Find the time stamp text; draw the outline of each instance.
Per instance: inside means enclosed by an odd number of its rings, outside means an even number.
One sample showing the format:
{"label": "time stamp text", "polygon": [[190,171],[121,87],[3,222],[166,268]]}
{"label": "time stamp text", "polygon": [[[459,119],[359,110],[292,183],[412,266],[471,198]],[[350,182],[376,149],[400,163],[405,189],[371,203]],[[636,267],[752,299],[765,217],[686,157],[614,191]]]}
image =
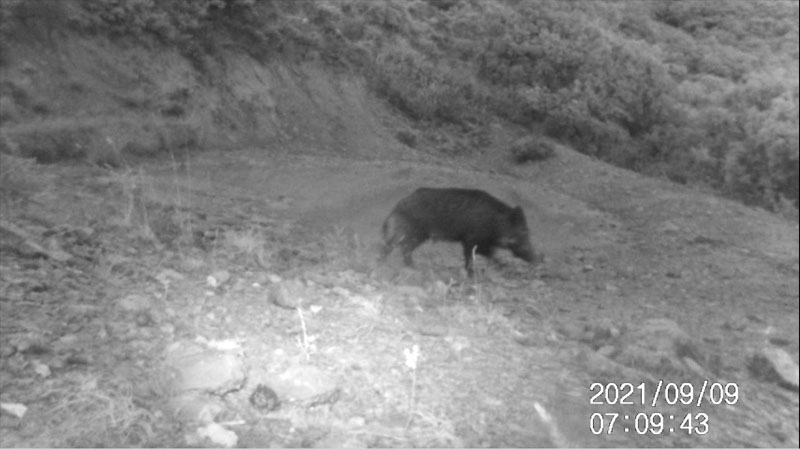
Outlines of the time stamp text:
{"label": "time stamp text", "polygon": [[[627,382],[617,383],[592,383],[589,388],[590,394],[589,405],[645,406],[656,407],[660,401],[670,406],[693,406],[698,408],[705,404],[715,406],[727,405],[732,406],[739,402],[739,384],[704,381],[699,387],[687,382],[681,383],[665,382],[661,380],[654,386],[643,383],[635,384]],[[659,435],[680,432],[690,435],[704,435],[709,432],[711,424],[707,413],[691,411],[677,414],[657,412],[617,413],[607,412],[592,413],[589,419],[589,427],[591,432],[596,435],[620,432],[642,435]]]}

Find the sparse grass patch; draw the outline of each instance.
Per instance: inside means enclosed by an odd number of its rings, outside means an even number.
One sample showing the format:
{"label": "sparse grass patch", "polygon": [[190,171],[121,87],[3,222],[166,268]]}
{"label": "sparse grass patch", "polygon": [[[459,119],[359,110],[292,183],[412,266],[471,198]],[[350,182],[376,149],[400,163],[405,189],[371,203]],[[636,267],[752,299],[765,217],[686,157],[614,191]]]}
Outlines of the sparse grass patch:
{"label": "sparse grass patch", "polygon": [[160,149],[166,153],[177,152],[184,150],[196,149],[199,145],[199,134],[197,128],[191,124],[183,122],[164,122],[158,125],[157,130],[160,142]]}
{"label": "sparse grass patch", "polygon": [[7,95],[11,97],[16,105],[20,108],[24,109],[29,107],[32,102],[32,96],[25,87],[19,85],[19,84],[9,80],[4,80],[0,85],[0,92],[5,96]]}
{"label": "sparse grass patch", "polygon": [[156,417],[149,411],[135,405],[130,390],[132,385],[120,385],[120,381],[112,385],[102,386],[100,379],[92,375],[75,375],[47,391],[42,391],[42,397],[46,397],[51,406],[42,410],[48,420],[40,438],[55,446],[74,446],[87,447],[104,446],[108,447],[125,446],[147,446],[155,443],[156,433]]}
{"label": "sparse grass patch", "polygon": [[60,161],[84,159],[96,132],[94,127],[87,125],[66,124],[54,122],[54,123],[38,125],[24,130],[9,132],[9,138],[17,144],[19,155],[23,157],[33,158],[42,163],[52,163]]}
{"label": "sparse grass patch", "polygon": [[175,248],[180,243],[184,240],[184,236],[190,235],[190,232],[185,232],[189,227],[189,222],[187,217],[178,210],[175,206],[169,205],[165,206],[152,204],[148,204],[142,207],[146,214],[147,222],[147,226],[158,241],[171,248]]}
{"label": "sparse grass patch", "polygon": [[143,173],[142,169],[136,170],[127,169],[125,170],[109,170],[102,182],[108,185],[110,194],[119,199],[118,214],[110,218],[111,222],[122,227],[132,229],[135,234],[151,242],[162,244],[172,249],[181,249],[182,245],[190,243],[193,237],[193,216],[183,211],[180,191],[175,198],[172,193],[160,192],[152,183],[151,179]]}
{"label": "sparse grass patch", "polygon": [[145,135],[141,140],[130,141],[124,144],[122,148],[122,154],[137,157],[152,157],[160,153],[161,144],[150,136]]}
{"label": "sparse grass patch", "polygon": [[149,120],[129,123],[109,130],[109,134],[114,135],[115,146],[119,148],[118,153],[124,157],[141,158],[151,158],[163,153],[175,157],[203,148],[205,144],[204,137],[201,133],[202,126],[199,124],[200,120],[189,118],[185,120],[175,121],[156,116]]}
{"label": "sparse grass patch", "polygon": [[357,233],[348,231],[347,228],[337,227],[332,231],[323,236],[323,246],[331,264],[333,264],[338,267],[345,267],[353,269],[356,271],[368,271],[374,262],[375,255],[366,244],[364,244]]}
{"label": "sparse grass patch", "polygon": [[31,111],[40,116],[44,116],[49,115],[52,111],[51,107],[45,102],[40,100],[36,100],[31,106]]}
{"label": "sparse grass patch", "polygon": [[32,159],[21,158],[0,152],[0,205],[3,211],[7,207],[19,201],[26,201],[32,196],[44,189],[48,183],[48,179],[41,175],[41,171],[37,169],[36,162]]}
{"label": "sparse grass patch", "polygon": [[19,119],[20,114],[18,109],[12,97],[4,95],[0,97],[0,122],[4,123],[15,122]]}
{"label": "sparse grass patch", "polygon": [[137,173],[132,170],[117,171],[109,170],[107,175],[103,181],[113,187],[120,187],[124,204],[121,220],[119,224],[128,227],[133,225],[136,215],[137,203],[141,203],[142,199],[142,192],[141,185],[143,176],[141,172]]}
{"label": "sparse grass patch", "polygon": [[452,317],[454,321],[460,323],[464,328],[473,329],[475,336],[490,335],[496,335],[504,332],[508,334],[512,332],[513,325],[503,313],[504,309],[493,304],[490,300],[490,294],[479,286],[474,287],[464,285],[455,288],[453,293],[458,293],[460,288],[466,295],[468,300],[474,304],[468,305],[463,300],[450,303],[443,307],[448,310],[445,314]]}
{"label": "sparse grass patch", "polygon": [[225,241],[231,245],[234,249],[247,255],[256,254],[265,246],[266,241],[261,230],[255,227],[251,227],[241,231],[236,230],[225,232]]}
{"label": "sparse grass patch", "polygon": [[133,110],[148,110],[152,105],[152,98],[141,89],[137,89],[127,94],[115,94],[114,96],[125,108]]}

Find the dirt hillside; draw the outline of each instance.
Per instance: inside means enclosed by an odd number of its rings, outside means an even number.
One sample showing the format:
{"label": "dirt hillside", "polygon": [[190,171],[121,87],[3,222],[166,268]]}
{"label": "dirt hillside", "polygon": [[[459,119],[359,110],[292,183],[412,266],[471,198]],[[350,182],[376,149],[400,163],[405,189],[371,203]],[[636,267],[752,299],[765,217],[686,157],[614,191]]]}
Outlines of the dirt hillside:
{"label": "dirt hillside", "polygon": [[[462,140],[460,130],[434,130],[407,121],[369,93],[364,80],[313,60],[265,65],[232,51],[202,75],[179,54],[119,42],[60,34],[53,41],[34,36],[11,45],[3,70],[3,95],[27,98],[0,130],[9,153],[28,147],[91,152],[90,163],[18,166],[39,184],[25,199],[4,201],[0,236],[0,403],[0,446],[122,446],[441,447],[798,446],[798,226],[769,213],[677,185],[608,166],[560,144],[548,161],[516,166],[501,151],[522,132],[499,121],[485,137],[484,151],[441,152]],[[395,203],[419,186],[477,187],[525,210],[534,246],[546,256],[544,265],[533,267],[502,253],[497,267],[479,258],[476,279],[466,279],[458,245],[428,242],[415,253],[417,268],[404,268],[395,253],[386,264],[376,263],[380,224]],[[397,138],[410,133],[418,137],[413,148]],[[176,151],[151,158],[145,156],[165,146]]]}

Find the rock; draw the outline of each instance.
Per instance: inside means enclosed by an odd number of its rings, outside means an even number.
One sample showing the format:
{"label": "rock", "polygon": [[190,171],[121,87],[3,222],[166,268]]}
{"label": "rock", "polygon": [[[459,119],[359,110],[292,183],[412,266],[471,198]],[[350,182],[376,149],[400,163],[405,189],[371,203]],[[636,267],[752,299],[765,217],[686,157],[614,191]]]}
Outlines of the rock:
{"label": "rock", "polygon": [[216,288],[226,283],[230,279],[231,275],[227,270],[218,270],[211,274],[207,278],[207,285],[213,288]]}
{"label": "rock", "polygon": [[[60,262],[66,262],[73,257],[61,249],[59,243],[54,238],[48,239],[45,245],[39,244],[23,229],[10,222],[4,220],[0,220],[0,248],[8,248],[16,252],[24,257],[47,257]],[[48,248],[43,247],[48,245]]]}
{"label": "rock", "polygon": [[33,360],[31,363],[33,367],[34,372],[40,376],[44,378],[50,377],[51,373],[51,369],[48,365],[43,363],[36,360]]}
{"label": "rock", "polygon": [[541,346],[543,343],[542,339],[539,336],[531,334],[523,335],[514,336],[514,341],[518,344],[522,346],[529,347],[534,347]]}
{"label": "rock", "polygon": [[117,300],[116,306],[125,311],[132,312],[144,311],[153,307],[152,301],[148,296],[134,293]]}
{"label": "rock", "polygon": [[353,428],[363,427],[366,423],[366,419],[362,416],[354,416],[350,418],[349,418],[347,422],[347,426]]}
{"label": "rock", "polygon": [[427,336],[435,337],[447,335],[449,331],[449,327],[447,325],[438,323],[420,323],[417,327],[417,331],[420,335]]}
{"label": "rock", "polygon": [[445,298],[450,290],[450,285],[446,284],[440,280],[436,280],[432,288],[431,295],[436,298]]}
{"label": "rock", "polygon": [[0,409],[6,412],[19,419],[22,419],[26,413],[28,409],[24,404],[18,403],[7,403],[3,402],[5,403],[0,403]]}
{"label": "rock", "polygon": [[709,377],[708,372],[698,363],[693,359],[689,357],[684,357],[682,360],[685,366],[691,371],[695,374],[700,377]]}
{"label": "rock", "polygon": [[568,323],[560,326],[559,331],[568,338],[576,340],[587,344],[596,349],[608,344],[610,340],[618,338],[621,334],[620,329],[614,325],[611,319],[605,318],[599,318],[587,323]]}
{"label": "rock", "polygon": [[301,307],[305,298],[306,290],[301,281],[294,279],[270,285],[269,291],[269,297],[272,303],[280,307],[288,309],[295,309]]}
{"label": "rock", "polygon": [[336,286],[332,287],[331,292],[343,298],[348,298],[351,296],[351,292],[347,289],[343,287],[339,286]]}
{"label": "rock", "polygon": [[264,385],[258,384],[249,398],[250,403],[255,407],[260,410],[269,412],[278,409],[281,405],[278,397],[274,390]]}
{"label": "rock", "polygon": [[658,232],[667,234],[668,233],[677,233],[680,231],[680,227],[678,226],[674,223],[670,221],[665,221],[664,223],[660,225],[657,229]]}
{"label": "rock", "polygon": [[779,336],[773,336],[768,339],[768,340],[772,345],[779,346],[787,346],[792,342],[787,338]]}
{"label": "rock", "polygon": [[66,334],[59,338],[56,342],[60,347],[74,347],[79,339],[77,335],[70,333],[71,334]]}
{"label": "rock", "polygon": [[597,351],[597,353],[605,357],[612,358],[615,353],[616,353],[617,349],[615,346],[611,345],[607,345],[600,347]]}
{"label": "rock", "polygon": [[192,272],[201,269],[205,267],[205,262],[201,259],[191,256],[187,256],[182,258],[180,263],[181,269],[188,272]]}
{"label": "rock", "polygon": [[63,250],[59,242],[56,237],[51,237],[44,241],[44,245],[46,248],[46,255],[52,259],[60,262],[64,262],[68,261],[72,259],[72,255]]}
{"label": "rock", "polygon": [[212,422],[225,410],[224,403],[220,399],[204,394],[196,392],[187,392],[171,397],[168,402],[169,407],[174,415],[184,422],[193,422],[208,423]]}
{"label": "rock", "polygon": [[336,384],[332,379],[330,374],[315,367],[303,365],[296,365],[289,368],[275,378],[267,382],[278,395],[292,401],[299,401],[303,402],[316,403],[320,400],[330,397],[338,389]]}
{"label": "rock", "polygon": [[722,323],[721,328],[725,330],[736,331],[743,331],[747,328],[748,324],[747,324],[746,320],[740,317],[732,317]]}
{"label": "rock", "polygon": [[245,375],[241,351],[240,349],[223,350],[213,349],[195,342],[178,342],[168,348],[165,355],[165,365],[175,374],[170,381],[175,391],[201,390],[212,393],[221,394],[241,388],[245,379]]}
{"label": "rock", "polygon": [[7,358],[13,356],[17,351],[17,347],[14,345],[4,345],[0,346],[0,358]]}
{"label": "rock", "polygon": [[228,448],[236,446],[238,442],[238,437],[236,433],[227,429],[226,429],[219,424],[212,422],[197,430],[197,434],[201,439],[208,439],[215,445]]}
{"label": "rock", "polygon": [[70,227],[67,233],[74,238],[77,244],[88,244],[96,231],[93,228],[88,226],[82,227]]}
{"label": "rock", "polygon": [[155,320],[153,316],[149,310],[140,310],[135,315],[134,320],[137,326],[142,327],[150,327],[155,324]]}
{"label": "rock", "polygon": [[789,353],[782,349],[771,346],[766,346],[762,350],[751,357],[748,367],[751,373],[756,377],[768,381],[777,383],[786,388],[797,390],[799,385],[798,378],[800,374],[798,366]]}
{"label": "rock", "polygon": [[155,276],[156,280],[163,284],[167,284],[173,281],[179,281],[184,279],[184,276],[180,273],[174,270],[170,269],[163,269]]}

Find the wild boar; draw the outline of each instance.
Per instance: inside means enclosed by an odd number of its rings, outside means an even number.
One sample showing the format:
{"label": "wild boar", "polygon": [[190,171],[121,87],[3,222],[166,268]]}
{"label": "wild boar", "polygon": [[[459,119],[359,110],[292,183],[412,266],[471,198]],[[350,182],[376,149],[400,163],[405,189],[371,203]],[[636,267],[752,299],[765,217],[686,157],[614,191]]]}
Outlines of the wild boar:
{"label": "wild boar", "polygon": [[400,200],[383,223],[382,230],[383,245],[380,251],[380,260],[385,260],[395,247],[400,246],[405,265],[413,266],[412,252],[428,239],[461,242],[467,275],[473,277],[473,252],[491,259],[497,247],[507,249],[515,256],[530,263],[541,261],[541,257],[537,256],[531,244],[525,215],[521,207],[511,207],[484,191],[472,189],[452,188],[419,188],[410,195]]}

